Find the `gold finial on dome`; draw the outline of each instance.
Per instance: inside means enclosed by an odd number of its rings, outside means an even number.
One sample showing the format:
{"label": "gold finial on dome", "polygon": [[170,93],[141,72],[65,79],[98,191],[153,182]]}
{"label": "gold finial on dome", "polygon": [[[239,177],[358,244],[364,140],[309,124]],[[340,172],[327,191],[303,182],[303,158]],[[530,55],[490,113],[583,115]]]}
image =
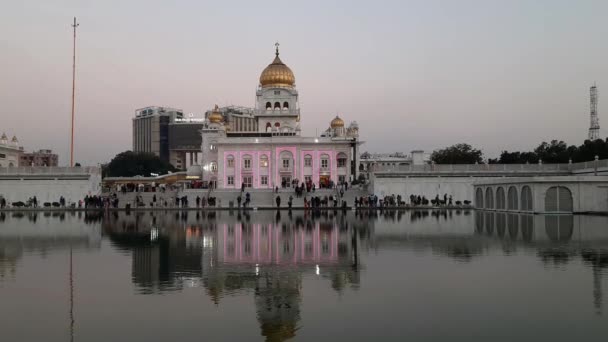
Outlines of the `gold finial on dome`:
{"label": "gold finial on dome", "polygon": [[330,125],[332,129],[337,128],[345,127],[344,126],[344,122],[337,114],[336,117],[331,121]]}
{"label": "gold finial on dome", "polygon": [[272,63],[267,66],[263,71],[260,76],[260,85],[265,88],[270,87],[281,87],[292,88],[295,83],[295,77],[292,71],[288,66],[283,63],[279,57],[279,44],[278,41],[275,45],[275,57]]}
{"label": "gold finial on dome", "polygon": [[208,116],[209,121],[212,123],[221,123],[223,120],[223,115],[220,113],[218,105],[216,104],[214,109],[212,113]]}

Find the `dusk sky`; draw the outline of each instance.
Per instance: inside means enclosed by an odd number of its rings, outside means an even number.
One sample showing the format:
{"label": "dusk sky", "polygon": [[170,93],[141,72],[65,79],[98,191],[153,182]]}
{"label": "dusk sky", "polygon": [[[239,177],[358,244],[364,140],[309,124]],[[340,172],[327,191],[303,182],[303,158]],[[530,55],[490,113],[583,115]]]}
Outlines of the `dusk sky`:
{"label": "dusk sky", "polygon": [[72,41],[71,17],[78,17],[76,131],[75,162],[92,165],[110,160],[115,154],[132,148],[132,119],[135,109],[153,105],[181,108],[186,113],[202,114],[215,104],[253,106],[260,73],[274,58],[274,43],[279,40],[282,60],[294,71],[300,96],[303,136],[323,131],[337,113],[347,122],[357,120],[364,143],[362,151],[379,152],[431,150],[464,141],[482,149],[486,157],[496,157],[501,150],[530,150],[543,140],[560,139],[577,146],[585,140],[589,123],[589,86],[598,83],[601,138],[608,134],[608,74],[608,1],[509,0],[499,1],[197,1],[111,0],[99,1],[3,0],[0,13],[0,102],[2,106],[0,132],[16,135],[26,150],[49,148],[59,153],[61,165],[68,164],[71,93]]}

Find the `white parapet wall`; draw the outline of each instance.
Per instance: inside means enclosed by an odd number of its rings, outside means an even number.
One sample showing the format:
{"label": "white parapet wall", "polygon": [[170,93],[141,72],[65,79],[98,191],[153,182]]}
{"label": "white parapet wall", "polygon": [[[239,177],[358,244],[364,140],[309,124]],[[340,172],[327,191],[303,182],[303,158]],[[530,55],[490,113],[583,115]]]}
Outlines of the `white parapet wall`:
{"label": "white parapet wall", "polygon": [[608,213],[608,176],[580,176],[529,177],[515,178],[501,178],[477,181],[474,185],[476,198],[474,204],[476,208],[489,210],[504,211],[518,211],[540,213],[551,213],[555,212],[568,213]]}
{"label": "white parapet wall", "polygon": [[16,168],[0,168],[0,194],[9,204],[14,202],[21,201],[25,202],[30,198],[36,196],[39,206],[42,206],[44,202],[58,202],[61,196],[65,198],[66,204],[73,203],[78,203],[79,200],[83,200],[86,196],[99,195],[101,192],[101,169],[97,167],[20,167]]}
{"label": "white parapet wall", "polygon": [[443,195],[452,196],[453,202],[469,200],[473,203],[474,197],[474,190],[473,183],[477,181],[489,180],[491,178],[469,177],[442,177],[430,176],[428,177],[373,177],[370,188],[370,192],[380,197],[392,195],[401,195],[406,202],[409,202],[409,195],[423,196],[430,200],[435,198],[438,194],[443,201]]}

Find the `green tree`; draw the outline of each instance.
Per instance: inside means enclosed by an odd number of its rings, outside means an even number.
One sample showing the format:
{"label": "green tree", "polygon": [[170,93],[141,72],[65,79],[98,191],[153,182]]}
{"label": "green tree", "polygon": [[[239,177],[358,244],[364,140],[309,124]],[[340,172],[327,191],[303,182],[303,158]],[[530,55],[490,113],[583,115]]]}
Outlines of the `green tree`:
{"label": "green tree", "polygon": [[540,160],[544,163],[567,163],[575,152],[577,148],[574,146],[567,147],[569,146],[563,141],[553,140],[549,143],[543,141],[534,151]]}
{"label": "green tree", "polygon": [[151,173],[165,174],[170,171],[175,172],[178,170],[169,163],[163,161],[158,157],[151,153],[126,151],[116,155],[110,162],[104,166],[103,171],[104,177],[131,177],[140,175],[141,176],[150,176]]}
{"label": "green tree", "polygon": [[490,159],[488,163],[494,164],[498,163],[499,164],[523,164],[530,163],[530,164],[538,162],[538,157],[535,152],[516,152],[502,151],[500,157],[497,159]]}
{"label": "green tree", "polygon": [[608,139],[604,140],[599,139],[594,141],[587,140],[580,146],[576,150],[572,157],[573,162],[580,162],[591,161],[595,159],[595,156],[597,156],[601,159],[608,159]]}
{"label": "green tree", "polygon": [[464,143],[460,143],[446,148],[434,151],[431,155],[431,160],[437,164],[468,164],[481,163],[483,159],[483,154],[481,150],[475,149],[470,145]]}

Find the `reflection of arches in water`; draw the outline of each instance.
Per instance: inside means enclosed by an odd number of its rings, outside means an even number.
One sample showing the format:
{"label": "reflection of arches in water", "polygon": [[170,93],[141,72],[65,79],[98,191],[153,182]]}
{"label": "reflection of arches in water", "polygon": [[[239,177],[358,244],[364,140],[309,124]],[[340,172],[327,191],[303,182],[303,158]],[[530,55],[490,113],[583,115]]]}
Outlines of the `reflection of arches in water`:
{"label": "reflection of arches in water", "polygon": [[506,217],[505,213],[497,213],[496,216],[496,220],[497,232],[498,236],[502,238],[503,237],[505,236],[506,226]]}
{"label": "reflection of arches in water", "polygon": [[475,232],[478,234],[482,234],[483,232],[483,223],[484,225],[483,219],[484,215],[483,212],[477,211],[475,213],[475,219],[476,223],[475,228]]}
{"label": "reflection of arches in water", "polygon": [[562,186],[553,186],[548,189],[545,196],[545,212],[573,212],[573,203],[572,194],[570,190],[566,187]]}
{"label": "reflection of arches in water", "polygon": [[476,208],[484,208],[483,194],[483,190],[480,188],[478,188],[476,192]]}
{"label": "reflection of arches in water", "polygon": [[509,235],[512,240],[516,240],[518,235],[519,225],[519,215],[515,214],[508,214],[507,217],[507,227],[509,234]]}
{"label": "reflection of arches in water", "polygon": [[504,210],[505,208],[505,192],[503,187],[498,187],[496,193],[496,209]]}
{"label": "reflection of arches in water", "polygon": [[549,239],[555,242],[566,242],[571,240],[573,233],[573,216],[569,215],[552,215],[545,217],[545,230]]}
{"label": "reflection of arches in water", "polygon": [[488,209],[492,209],[494,208],[494,204],[493,191],[491,187],[489,187],[486,189],[485,198],[485,208]]}
{"label": "reflection of arches in water", "polygon": [[486,233],[491,236],[492,234],[493,236],[494,228],[494,213],[488,212],[486,213],[485,214],[485,223]]}
{"label": "reflection of arches in water", "polygon": [[529,242],[533,240],[534,232],[534,216],[532,215],[521,215],[521,229],[522,237],[524,241]]}

